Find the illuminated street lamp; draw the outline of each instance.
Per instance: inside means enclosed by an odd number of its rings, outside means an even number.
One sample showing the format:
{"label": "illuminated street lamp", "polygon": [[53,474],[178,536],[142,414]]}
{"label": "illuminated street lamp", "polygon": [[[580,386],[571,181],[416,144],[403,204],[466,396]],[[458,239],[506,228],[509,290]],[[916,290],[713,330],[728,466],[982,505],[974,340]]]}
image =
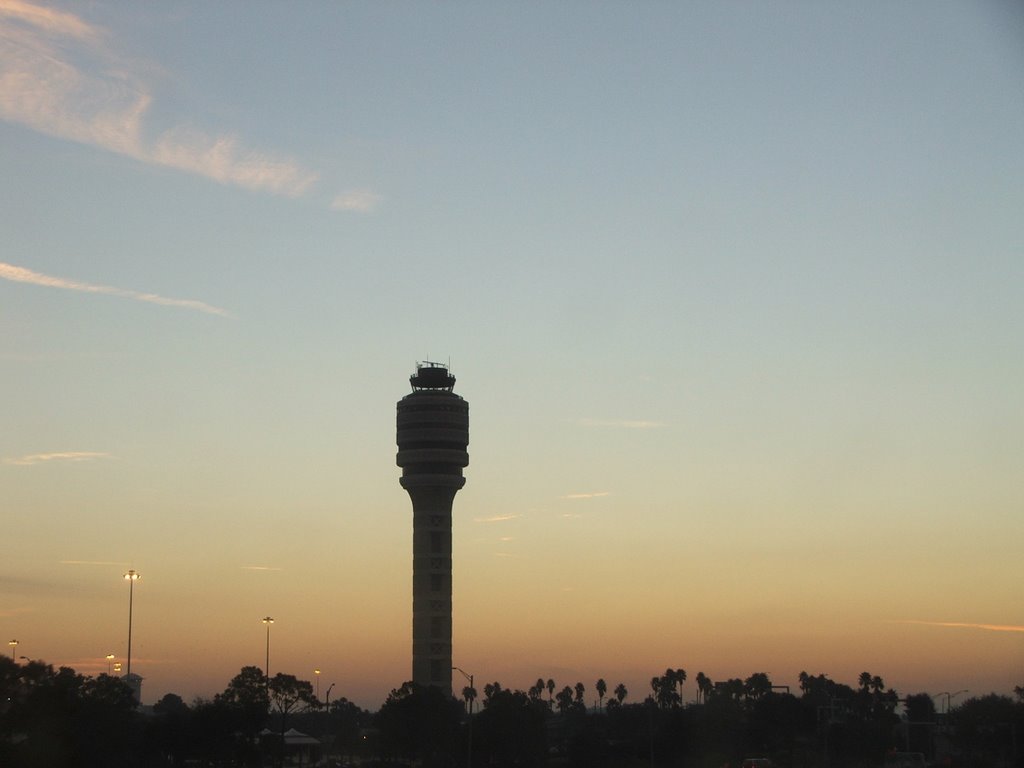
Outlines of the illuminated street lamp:
{"label": "illuminated street lamp", "polygon": [[270,636],[270,625],[274,623],[274,618],[267,616],[262,619],[262,621],[266,626],[266,652],[265,671],[266,683],[269,687],[269,658]]}
{"label": "illuminated street lamp", "polygon": [[115,654],[107,654],[105,657],[108,663],[108,675],[112,674],[111,673],[111,665],[115,657]]}
{"label": "illuminated street lamp", "polygon": [[8,644],[11,648],[12,656],[12,660],[15,660],[16,656],[16,648],[20,642],[15,639],[11,639]]}
{"label": "illuminated street lamp", "polygon": [[319,668],[314,670],[316,685],[316,697],[318,704],[320,700],[319,691],[320,690],[319,686],[319,682],[321,671]]}
{"label": "illuminated street lamp", "polygon": [[122,664],[119,662],[115,662],[113,666],[113,670],[115,674],[115,675],[120,673],[122,668]]}
{"label": "illuminated street lamp", "polygon": [[129,611],[128,645],[127,656],[127,664],[126,677],[130,677],[131,673],[131,653],[132,631],[133,595],[134,584],[140,577],[137,571],[131,569],[124,574],[124,579],[129,581],[130,588]]}

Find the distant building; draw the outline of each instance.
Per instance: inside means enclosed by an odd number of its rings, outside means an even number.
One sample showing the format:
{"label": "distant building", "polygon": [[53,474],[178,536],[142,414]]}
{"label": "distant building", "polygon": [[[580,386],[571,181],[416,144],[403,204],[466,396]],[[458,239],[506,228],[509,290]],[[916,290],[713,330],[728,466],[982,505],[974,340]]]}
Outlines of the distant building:
{"label": "distant building", "polygon": [[135,673],[130,673],[123,676],[122,679],[131,689],[136,703],[141,703],[141,690],[143,678],[139,675]]}
{"label": "distant building", "polygon": [[450,696],[452,673],[452,506],[455,494],[465,483],[462,469],[468,465],[468,403],[453,392],[455,379],[444,365],[427,362],[417,365],[417,372],[409,378],[413,391],[397,403],[397,463],[402,469],[401,485],[409,494],[413,508],[413,644],[412,681],[420,685],[436,686]]}

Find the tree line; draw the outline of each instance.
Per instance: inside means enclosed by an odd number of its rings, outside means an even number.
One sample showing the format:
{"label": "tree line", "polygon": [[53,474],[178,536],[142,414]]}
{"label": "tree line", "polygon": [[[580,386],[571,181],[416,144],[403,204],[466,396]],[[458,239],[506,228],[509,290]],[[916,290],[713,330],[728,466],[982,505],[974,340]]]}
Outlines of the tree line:
{"label": "tree line", "polygon": [[539,677],[526,691],[485,683],[480,700],[475,688],[463,687],[461,699],[407,682],[392,690],[376,713],[365,711],[343,697],[328,703],[319,701],[310,682],[282,672],[268,679],[258,667],[244,666],[219,694],[187,703],[171,692],[150,708],[140,708],[124,680],[106,674],[90,677],[35,661],[22,664],[0,657],[0,765],[15,768],[103,767],[108,768],[175,768],[186,765],[263,766],[286,764],[284,732],[293,727],[320,740],[311,757],[330,757],[369,764],[416,764],[428,768],[641,768],[720,768],[750,757],[766,757],[782,768],[880,767],[891,752],[914,752],[951,767],[1024,766],[1019,747],[1024,736],[1024,687],[1017,686],[1014,698],[994,694],[966,699],[944,714],[936,712],[932,697],[925,693],[900,695],[877,676],[864,671],[852,686],[801,671],[798,691],[773,684],[765,672],[716,682],[699,672],[685,698],[686,670],[670,668],[650,679],[650,688],[633,697],[622,682],[610,689],[604,679],[558,686],[552,678]]}

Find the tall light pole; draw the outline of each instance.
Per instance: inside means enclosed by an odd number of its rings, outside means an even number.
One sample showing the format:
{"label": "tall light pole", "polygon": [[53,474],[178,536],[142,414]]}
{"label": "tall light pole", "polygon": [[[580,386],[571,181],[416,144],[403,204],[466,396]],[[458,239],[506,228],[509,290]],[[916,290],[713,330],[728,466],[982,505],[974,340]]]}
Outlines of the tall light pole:
{"label": "tall light pole", "polygon": [[18,639],[11,639],[8,644],[11,648],[12,660],[16,660],[16,649],[19,643]]}
{"label": "tall light pole", "polygon": [[457,666],[453,666],[451,670],[459,672],[468,679],[470,688],[473,692],[468,699],[468,723],[467,746],[467,768],[472,768],[472,725],[473,721],[472,716],[473,703],[475,696],[474,677]]}
{"label": "tall light pole", "polygon": [[131,569],[124,574],[124,579],[129,581],[130,588],[129,609],[128,645],[127,654],[127,669],[125,677],[130,679],[131,671],[131,654],[132,632],[133,600],[133,594],[134,584],[140,577],[137,571]]}
{"label": "tall light pole", "polygon": [[315,678],[316,684],[316,699],[319,706],[320,699],[319,690],[320,690],[319,683],[321,671],[320,669],[314,669]]}
{"label": "tall light pole", "polygon": [[274,618],[267,616],[262,619],[262,621],[266,626],[266,656],[265,669],[266,685],[269,686],[269,658],[270,636],[270,627],[274,622]]}
{"label": "tall light pole", "polygon": [[108,663],[108,677],[111,673],[111,665],[115,657],[115,654],[107,654],[105,657]]}

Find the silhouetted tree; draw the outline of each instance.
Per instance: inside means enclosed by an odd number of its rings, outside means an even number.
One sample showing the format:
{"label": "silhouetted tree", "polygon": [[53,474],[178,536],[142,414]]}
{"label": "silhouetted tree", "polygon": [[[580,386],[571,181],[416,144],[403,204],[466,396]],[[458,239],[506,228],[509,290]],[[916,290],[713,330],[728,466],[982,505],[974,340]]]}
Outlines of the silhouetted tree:
{"label": "silhouetted tree", "polygon": [[651,684],[654,700],[659,708],[667,708],[680,705],[681,701],[680,695],[677,691],[677,685],[681,685],[681,679],[685,680],[686,674],[684,670],[674,670],[670,668],[665,671],[664,675],[652,677]]}
{"label": "silhouetted tree", "polygon": [[584,699],[585,687],[582,682],[577,682],[575,686],[575,703],[580,707],[585,708],[586,707]]}
{"label": "silhouetted tree", "polygon": [[[370,748],[375,745],[362,738],[362,730],[371,726],[373,721],[373,715],[342,696],[330,702],[328,709],[326,722],[316,713],[309,713],[302,716],[320,723],[319,729],[326,738],[331,749],[340,749],[344,754],[368,757]],[[316,732],[318,727],[305,727],[297,724],[298,729],[308,732]]]}
{"label": "silhouetted tree", "polygon": [[624,702],[628,694],[628,690],[624,684],[620,682],[614,690],[614,694],[617,700],[620,705]]}
{"label": "silhouetted tree", "polygon": [[698,690],[698,700],[706,703],[708,693],[713,688],[713,684],[709,678],[702,672],[699,672],[695,678]]}
{"label": "silhouetted tree", "polygon": [[282,738],[287,728],[287,717],[294,712],[313,707],[317,707],[318,703],[312,685],[309,681],[297,679],[293,674],[278,673],[269,681],[268,690],[271,704],[281,718],[280,731]]}
{"label": "silhouetted tree", "polygon": [[193,736],[191,732],[191,711],[178,694],[166,693],[153,707],[153,721],[151,731],[151,739],[160,752],[169,756],[174,766],[181,766],[187,757],[191,756],[190,751],[193,744]]}
{"label": "silhouetted tree", "polygon": [[687,674],[684,668],[675,669],[675,679],[678,687],[679,703],[681,707],[683,703],[683,688],[684,684],[687,679]]}
{"label": "silhouetted tree", "polygon": [[528,693],[529,698],[536,700],[540,700],[545,689],[545,681],[539,677],[536,682],[529,688]]}
{"label": "silhouetted tree", "polygon": [[904,700],[905,720],[902,725],[905,729],[904,745],[907,751],[924,753],[929,759],[934,757],[933,731],[935,727],[936,717],[934,702],[931,696],[925,693],[907,695]]}
{"label": "silhouetted tree", "polygon": [[745,694],[749,699],[756,700],[771,692],[772,688],[771,681],[766,673],[754,673],[744,681]]}
{"label": "silhouetted tree", "polygon": [[556,685],[555,681],[553,679],[549,678],[546,683],[546,688],[548,692],[549,700],[549,708],[551,708],[553,703],[553,698]]}
{"label": "silhouetted tree", "polygon": [[525,768],[543,765],[547,754],[545,722],[549,710],[547,704],[538,698],[528,696],[521,691],[499,690],[493,695],[489,705],[474,721],[474,762],[499,768],[518,766]]}
{"label": "silhouetted tree", "polygon": [[565,715],[573,706],[573,689],[566,685],[556,696],[557,705],[558,711]]}
{"label": "silhouetted tree", "polygon": [[502,691],[500,683],[496,681],[496,682],[484,684],[484,696],[483,707],[487,708],[494,696]]}
{"label": "silhouetted tree", "polygon": [[1007,696],[990,694],[980,697],[972,697],[950,711],[947,719],[952,731],[955,745],[963,754],[963,764],[982,766],[1012,765],[1011,760],[1017,758],[1019,766],[1021,735],[1024,731],[1024,704],[1015,701]]}
{"label": "silhouetted tree", "polygon": [[55,671],[52,666],[39,662],[20,665],[8,658],[0,657],[0,763],[6,768],[66,766],[128,766],[141,755],[143,734],[132,690],[123,680],[104,674],[94,678],[84,677],[66,666]]}
{"label": "silhouetted tree", "polygon": [[470,686],[465,686],[462,690],[463,697],[466,702],[466,711],[471,714],[473,710],[473,703],[477,697],[477,692],[475,688]]}
{"label": "silhouetted tree", "polygon": [[421,760],[426,768],[449,765],[454,760],[458,729],[462,714],[462,706],[454,699],[444,695],[436,686],[422,687],[407,681],[400,688],[392,690],[375,718],[386,755],[413,760]]}
{"label": "silhouetted tree", "polygon": [[755,696],[743,705],[745,725],[742,741],[747,754],[769,755],[792,754],[803,735],[813,734],[814,721],[798,698],[788,693],[775,693],[769,688],[767,692]]}
{"label": "silhouetted tree", "polygon": [[268,683],[262,670],[254,666],[245,666],[229,683],[223,692],[215,696],[214,702],[224,706],[232,715],[233,729],[239,731],[249,740],[254,740],[266,724],[270,703]]}
{"label": "silhouetted tree", "polygon": [[594,685],[598,695],[599,710],[603,710],[603,700],[607,691],[607,684],[603,678],[599,678]]}
{"label": "silhouetted tree", "polygon": [[860,673],[858,678],[858,682],[862,690],[866,692],[869,690],[871,684],[872,678],[871,674],[867,671]]}

